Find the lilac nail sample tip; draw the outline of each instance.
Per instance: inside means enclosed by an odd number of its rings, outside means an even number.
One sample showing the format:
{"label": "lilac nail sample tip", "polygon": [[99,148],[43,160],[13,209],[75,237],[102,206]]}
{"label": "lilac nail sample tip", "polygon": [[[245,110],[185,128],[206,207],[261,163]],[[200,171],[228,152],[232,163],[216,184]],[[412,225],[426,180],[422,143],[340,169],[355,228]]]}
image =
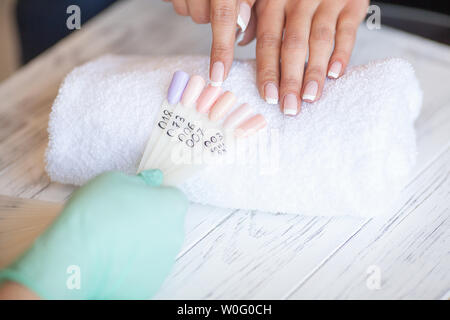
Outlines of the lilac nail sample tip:
{"label": "lilac nail sample tip", "polygon": [[168,91],[167,99],[170,104],[176,104],[180,101],[181,97],[190,77],[188,76],[190,75],[185,72],[180,70],[175,72],[172,78]]}

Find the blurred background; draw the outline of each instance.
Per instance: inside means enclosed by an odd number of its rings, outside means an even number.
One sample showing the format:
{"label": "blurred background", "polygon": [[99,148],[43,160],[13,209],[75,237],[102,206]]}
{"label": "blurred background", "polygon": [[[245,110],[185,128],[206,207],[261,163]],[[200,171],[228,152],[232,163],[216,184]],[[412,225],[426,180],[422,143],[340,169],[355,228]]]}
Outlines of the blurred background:
{"label": "blurred background", "polygon": [[[0,0],[0,81],[4,80],[16,70],[74,31],[69,30],[66,26],[67,7],[75,4],[81,8],[81,25],[91,19],[114,3],[126,0],[5,0]],[[381,23],[399,29],[449,45],[450,41],[450,8],[448,1],[412,0],[385,0],[370,2],[381,7]],[[152,1],[162,1],[160,0],[148,0]]]}

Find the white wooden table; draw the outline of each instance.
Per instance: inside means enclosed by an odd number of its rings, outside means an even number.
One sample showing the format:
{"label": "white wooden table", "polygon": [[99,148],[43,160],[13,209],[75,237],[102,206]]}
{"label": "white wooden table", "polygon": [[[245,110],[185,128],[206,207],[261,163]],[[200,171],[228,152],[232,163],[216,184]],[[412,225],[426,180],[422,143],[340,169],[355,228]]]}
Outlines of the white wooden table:
{"label": "white wooden table", "polygon": [[[390,216],[382,219],[364,219],[345,217],[328,218],[222,209],[192,204],[188,214],[186,225],[187,237],[174,269],[156,298],[217,299],[257,298],[284,299],[405,299],[448,299],[450,286],[450,222],[449,218],[450,192],[449,176],[450,162],[450,49],[443,45],[386,28],[370,31],[362,26],[351,62],[357,64],[389,56],[400,56],[409,60],[415,68],[424,92],[423,110],[416,124],[419,153],[417,166]],[[129,0],[118,3],[84,26],[80,30],[39,57],[0,85],[0,195],[61,202],[69,196],[74,188],[50,182],[44,171],[43,155],[47,142],[46,126],[51,105],[61,80],[73,67],[105,53],[134,54],[209,54],[210,32],[207,25],[195,25],[187,18],[176,16],[169,5],[160,1]],[[254,44],[237,50],[237,58],[254,57]]]}

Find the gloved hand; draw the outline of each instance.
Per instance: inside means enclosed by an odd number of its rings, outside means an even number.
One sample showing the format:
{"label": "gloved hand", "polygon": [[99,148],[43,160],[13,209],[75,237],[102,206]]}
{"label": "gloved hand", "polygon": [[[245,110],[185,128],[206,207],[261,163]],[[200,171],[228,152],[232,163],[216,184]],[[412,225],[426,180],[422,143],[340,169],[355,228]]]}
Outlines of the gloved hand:
{"label": "gloved hand", "polygon": [[0,280],[9,280],[23,284],[43,299],[146,299],[154,295],[171,269],[182,244],[184,236],[184,218],[188,203],[182,192],[175,188],[160,186],[162,179],[162,172],[158,170],[147,170],[134,177],[116,172],[105,173],[90,181],[75,192],[58,218],[21,258],[0,273]]}

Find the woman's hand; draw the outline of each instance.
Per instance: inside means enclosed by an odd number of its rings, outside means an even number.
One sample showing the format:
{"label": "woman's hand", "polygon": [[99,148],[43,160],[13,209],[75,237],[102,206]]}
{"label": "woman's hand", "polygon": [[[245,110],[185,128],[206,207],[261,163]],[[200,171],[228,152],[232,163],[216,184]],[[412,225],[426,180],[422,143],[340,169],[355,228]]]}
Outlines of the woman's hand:
{"label": "woman's hand", "polygon": [[[185,16],[190,16],[194,22],[202,24],[211,23],[213,37],[212,42],[210,64],[210,78],[212,86],[220,86],[227,76],[233,61],[234,47],[236,36],[236,29],[238,25],[242,32],[246,30],[250,22],[252,7],[256,0],[164,0],[172,3],[175,11],[179,14]],[[251,41],[251,38],[247,43]]]}
{"label": "woman's hand", "polygon": [[[279,97],[283,112],[288,115],[295,115],[299,112],[301,100],[310,102],[315,101],[320,97],[326,75],[331,78],[338,78],[343,72],[349,60],[353,47],[358,26],[366,14],[368,0],[258,0],[255,6],[258,19],[256,31],[257,47],[256,51],[257,63],[257,82],[260,93],[268,102],[278,102]],[[309,50],[308,64],[305,69],[305,62]]]}
{"label": "woman's hand", "polygon": [[[191,16],[194,21],[204,23],[211,22],[213,31],[213,44],[211,52],[211,81],[219,83],[225,79],[231,66],[235,36],[235,28],[238,15],[244,7],[247,13],[252,6],[251,15],[241,14],[247,28],[244,38],[239,44],[243,46],[256,37],[257,41],[256,57],[257,63],[257,83],[260,94],[268,103],[276,104],[280,101],[282,111],[287,115],[296,115],[300,109],[301,101],[313,102],[320,98],[325,77],[336,78],[342,75],[350,58],[354,43],[358,26],[365,16],[369,0],[259,0],[253,1],[221,0],[171,0],[178,14]],[[306,57],[309,53],[308,64],[305,68]]]}

